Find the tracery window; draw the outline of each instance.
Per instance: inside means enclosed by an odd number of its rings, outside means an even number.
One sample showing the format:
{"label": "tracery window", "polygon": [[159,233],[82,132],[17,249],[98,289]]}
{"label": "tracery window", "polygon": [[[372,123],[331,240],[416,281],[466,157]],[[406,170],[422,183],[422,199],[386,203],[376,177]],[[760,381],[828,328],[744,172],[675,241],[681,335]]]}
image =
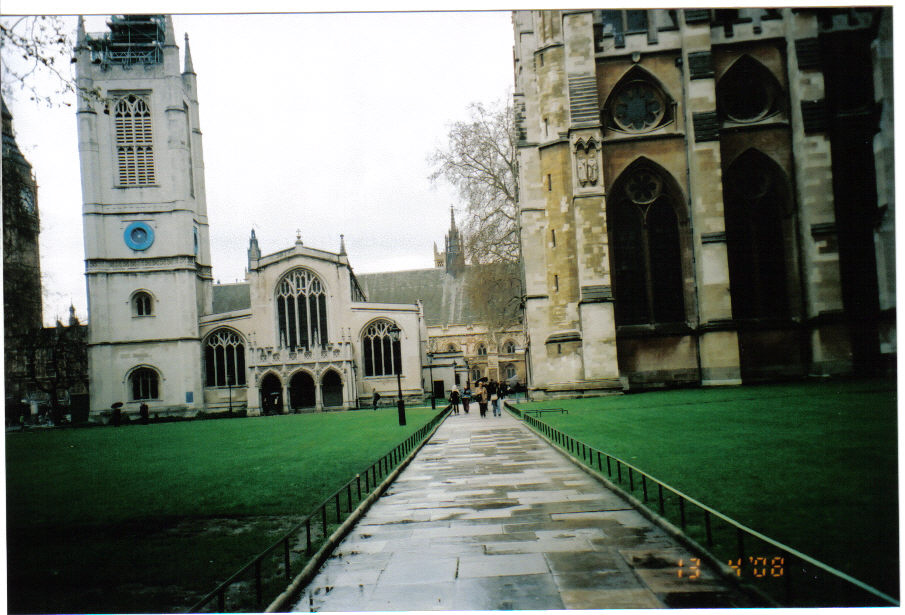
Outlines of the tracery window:
{"label": "tracery window", "polygon": [[233,331],[226,329],[218,329],[209,335],[205,344],[205,387],[242,386],[246,385],[245,366],[245,354],[244,343],[241,337]]}
{"label": "tracery window", "polygon": [[114,108],[114,124],[119,186],[143,186],[152,185],[156,182],[153,149],[153,139],[150,107],[143,97],[131,94],[118,100]]}
{"label": "tracery window", "polygon": [[610,237],[613,247],[613,276],[616,324],[621,325],[679,322],[685,320],[681,259],[677,215],[671,198],[667,193],[661,173],[649,165],[641,164],[630,170],[620,181],[611,210]]}
{"label": "tracery window", "polygon": [[604,106],[602,119],[607,129],[623,133],[640,134],[649,132],[672,122],[674,114],[673,103],[655,78],[645,70],[635,67],[627,72],[613,89]]}
{"label": "tracery window", "polygon": [[327,324],[326,293],[320,279],[312,271],[299,268],[290,271],[278,282],[276,300],[279,338],[281,347],[299,348],[324,347],[327,343]]}
{"label": "tracery window", "polygon": [[516,351],[516,347],[514,341],[508,340],[504,345],[503,350],[505,354],[514,354]]}
{"label": "tracery window", "polygon": [[133,401],[158,399],[159,395],[158,378],[157,372],[144,366],[134,370],[130,375],[130,379]]}
{"label": "tracery window", "polygon": [[476,354],[479,356],[486,356],[487,354],[487,347],[483,344],[479,344],[477,347]]}
{"label": "tracery window", "polygon": [[401,344],[399,340],[393,341],[388,331],[395,324],[387,320],[379,320],[369,325],[363,335],[362,343],[365,377],[376,376],[393,375],[401,373]]}
{"label": "tracery window", "polygon": [[755,150],[749,150],[733,162],[724,178],[725,212],[728,260],[733,314],[735,318],[781,318],[789,316],[786,255],[790,250],[784,237],[783,214],[787,200],[784,177],[778,166],[765,155]]}
{"label": "tracery window", "polygon": [[151,295],[143,290],[134,294],[132,301],[133,316],[151,316],[153,313],[153,301]]}
{"label": "tracery window", "polygon": [[513,364],[509,364],[505,366],[505,378],[510,381],[514,380],[517,376],[517,372],[516,368]]}

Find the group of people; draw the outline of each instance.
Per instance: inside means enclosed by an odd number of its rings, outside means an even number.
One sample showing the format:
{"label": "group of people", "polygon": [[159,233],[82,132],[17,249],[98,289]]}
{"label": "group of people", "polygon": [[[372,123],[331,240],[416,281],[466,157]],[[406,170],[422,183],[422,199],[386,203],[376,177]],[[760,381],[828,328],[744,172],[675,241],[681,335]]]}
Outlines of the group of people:
{"label": "group of people", "polygon": [[501,402],[509,394],[509,388],[505,382],[499,383],[491,379],[482,378],[476,382],[473,390],[467,386],[461,395],[456,387],[452,389],[449,399],[453,414],[459,414],[460,402],[465,414],[469,414],[469,409],[472,401],[477,401],[481,418],[486,418],[488,404],[492,407],[493,416],[501,416]]}

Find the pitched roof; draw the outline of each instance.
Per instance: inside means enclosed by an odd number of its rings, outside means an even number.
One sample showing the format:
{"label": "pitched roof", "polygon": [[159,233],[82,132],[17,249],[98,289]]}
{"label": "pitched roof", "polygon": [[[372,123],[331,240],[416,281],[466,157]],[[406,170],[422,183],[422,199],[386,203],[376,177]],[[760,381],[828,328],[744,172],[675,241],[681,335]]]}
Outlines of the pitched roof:
{"label": "pitched roof", "polygon": [[466,275],[452,275],[446,272],[445,268],[436,268],[405,271],[364,274],[355,274],[369,301],[374,302],[399,303],[414,303],[423,300],[426,325],[455,325],[475,323],[477,316],[465,291]]}
{"label": "pitched roof", "polygon": [[212,290],[212,313],[223,313],[250,308],[250,288],[248,283],[238,283],[234,284],[213,285]]}

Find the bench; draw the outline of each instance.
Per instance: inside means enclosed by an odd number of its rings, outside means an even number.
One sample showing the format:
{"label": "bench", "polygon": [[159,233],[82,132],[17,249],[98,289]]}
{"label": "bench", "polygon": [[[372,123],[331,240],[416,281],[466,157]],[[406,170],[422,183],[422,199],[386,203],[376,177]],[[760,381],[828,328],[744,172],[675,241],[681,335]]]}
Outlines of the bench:
{"label": "bench", "polygon": [[545,409],[529,409],[521,411],[524,414],[528,414],[533,413],[539,416],[545,413],[550,413],[557,412],[563,414],[568,414],[568,410],[561,408],[549,408]]}

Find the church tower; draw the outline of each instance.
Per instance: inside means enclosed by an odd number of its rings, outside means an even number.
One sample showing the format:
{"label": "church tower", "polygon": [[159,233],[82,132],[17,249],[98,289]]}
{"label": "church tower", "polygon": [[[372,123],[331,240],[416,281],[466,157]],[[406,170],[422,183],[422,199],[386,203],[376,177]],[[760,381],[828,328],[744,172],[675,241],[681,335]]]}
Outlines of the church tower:
{"label": "church tower", "polygon": [[192,414],[203,407],[199,317],[211,311],[212,278],[196,79],[186,36],[183,70],[171,17],[163,15],[113,15],[105,33],[87,35],[80,17],[76,53],[78,85],[81,93],[77,114],[82,183],[84,232],[89,313],[89,361],[92,415],[99,416],[115,403],[122,402],[124,413],[137,413],[141,404],[147,404],[152,414]]}
{"label": "church tower", "polygon": [[455,223],[453,207],[450,207],[451,224],[449,232],[445,239],[446,250],[445,251],[446,269],[447,273],[455,275],[465,270],[465,262],[464,247],[458,230]]}

